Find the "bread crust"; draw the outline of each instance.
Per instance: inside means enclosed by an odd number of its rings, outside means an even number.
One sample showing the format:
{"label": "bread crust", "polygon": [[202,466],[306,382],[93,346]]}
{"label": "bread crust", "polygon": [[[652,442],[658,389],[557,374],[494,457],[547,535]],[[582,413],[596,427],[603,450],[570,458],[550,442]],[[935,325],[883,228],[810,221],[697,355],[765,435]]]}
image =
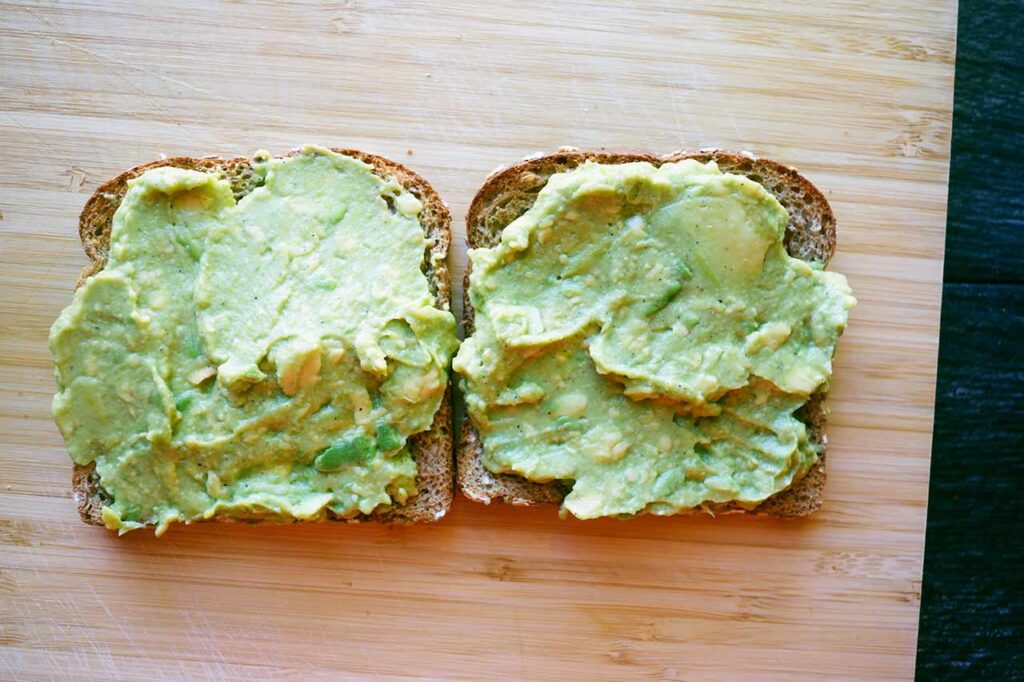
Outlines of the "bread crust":
{"label": "bread crust", "polygon": [[[597,150],[591,151],[566,150],[527,159],[489,175],[474,197],[466,216],[468,246],[472,248],[491,247],[498,243],[502,229],[531,207],[537,194],[553,174],[570,170],[587,161],[608,164],[647,162],[656,165],[693,158],[703,163],[714,160],[723,171],[744,175],[760,183],[780,201],[791,215],[783,243],[790,255],[827,265],[836,248],[836,221],[830,206],[823,194],[794,168],[749,154],[713,149],[660,155],[643,152]],[[456,475],[461,493],[471,500],[487,503],[497,500],[516,505],[558,504],[568,492],[568,487],[561,482],[537,483],[516,475],[491,473],[481,464],[482,441],[468,414],[464,419],[456,452]],[[712,513],[741,513],[779,517],[802,517],[817,511],[822,506],[825,481],[825,454],[827,449],[825,393],[817,393],[797,414],[807,424],[811,440],[821,446],[820,459],[800,481],[751,509],[746,509],[735,503],[705,505],[704,509]],[[469,296],[469,268],[464,279],[464,329],[467,337],[473,333],[475,315]]]}
{"label": "bread crust", "polygon": [[[153,168],[168,166],[224,174],[230,181],[237,200],[261,184],[252,167],[253,158],[173,157],[137,166],[102,184],[87,201],[80,216],[79,233],[83,248],[90,261],[79,277],[76,289],[90,276],[102,270],[107,258],[113,217],[127,191],[128,181]],[[353,522],[417,523],[439,520],[448,512],[453,494],[451,389],[444,396],[430,428],[409,438],[409,449],[417,465],[416,481],[418,493],[404,504],[370,514],[346,518],[329,515],[327,520]],[[334,149],[336,153],[355,158],[371,166],[377,176],[394,178],[424,204],[418,219],[428,239],[422,267],[438,308],[449,311],[451,290],[446,260],[451,237],[451,217],[447,206],[429,183],[418,174],[394,161],[358,150]],[[103,525],[102,507],[110,502],[109,495],[102,489],[93,464],[73,466],[72,488],[78,511],[83,521],[92,525]],[[277,158],[282,158],[301,153],[297,148]],[[231,521],[235,519],[214,517],[211,521]],[[256,519],[255,523],[272,521]]]}

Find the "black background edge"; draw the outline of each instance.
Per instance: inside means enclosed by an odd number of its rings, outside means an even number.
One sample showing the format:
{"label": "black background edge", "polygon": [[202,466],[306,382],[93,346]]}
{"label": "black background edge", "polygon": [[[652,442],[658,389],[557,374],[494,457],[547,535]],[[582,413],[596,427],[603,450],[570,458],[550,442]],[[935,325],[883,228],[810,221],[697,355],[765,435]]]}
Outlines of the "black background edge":
{"label": "black background edge", "polygon": [[917,666],[917,679],[1024,679],[1024,420],[1024,156],[1024,3],[1020,0],[961,0],[959,8],[954,112],[939,360]]}

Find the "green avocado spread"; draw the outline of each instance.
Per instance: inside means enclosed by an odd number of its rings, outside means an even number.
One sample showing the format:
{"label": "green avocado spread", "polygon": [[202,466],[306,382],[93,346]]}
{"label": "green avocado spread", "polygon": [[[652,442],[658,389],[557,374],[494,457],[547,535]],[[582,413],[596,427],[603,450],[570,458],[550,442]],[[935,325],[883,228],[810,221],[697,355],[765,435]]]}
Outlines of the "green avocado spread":
{"label": "green avocado spread", "polygon": [[453,315],[437,308],[422,268],[427,240],[417,218],[422,203],[393,179],[380,178],[362,161],[312,146],[280,160],[258,152],[254,166],[258,187],[236,202],[229,181],[221,175],[171,167],[155,168],[132,180],[114,218],[105,269],[87,279],[50,330],[58,390],[52,405],[55,418],[76,464],[92,464],[109,499],[102,513],[108,526],[122,532],[153,523],[160,535],[170,523],[221,516],[278,520],[348,517],[404,501],[415,492],[416,465],[406,446],[408,437],[429,427],[446,389],[448,365],[457,345]]}
{"label": "green avocado spread", "polygon": [[580,518],[643,513],[668,514],[713,503],[735,502],[749,508],[800,480],[820,456],[797,412],[829,380],[835,346],[855,302],[845,277],[788,255],[783,245],[788,213],[761,185],[745,177],[721,172],[715,164],[687,160],[655,167],[647,163],[608,165],[591,163],[551,177],[530,209],[504,229],[497,247],[471,250],[470,296],[476,312],[474,334],[464,342],[453,364],[462,377],[467,407],[483,440],[483,463],[492,472],[517,474],[538,482],[561,480],[572,485],[562,508]]}

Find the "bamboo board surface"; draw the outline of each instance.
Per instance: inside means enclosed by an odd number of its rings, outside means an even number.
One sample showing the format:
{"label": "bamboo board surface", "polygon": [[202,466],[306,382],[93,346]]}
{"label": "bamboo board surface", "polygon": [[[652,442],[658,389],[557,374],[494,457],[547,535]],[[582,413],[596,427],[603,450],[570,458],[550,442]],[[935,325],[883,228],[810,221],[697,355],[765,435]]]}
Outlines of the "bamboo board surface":
{"label": "bamboo board surface", "polygon": [[[1,679],[331,678],[482,679],[688,679],[909,678],[913,673],[925,524],[950,136],[956,16],[955,2],[773,2],[503,3],[444,2],[427,5],[351,0],[335,5],[81,2],[0,4],[0,652]],[[455,219],[451,261],[458,299],[465,260],[463,216],[475,189],[494,166],[565,144],[668,151],[709,146],[752,151],[798,167],[827,194],[839,219],[839,249],[831,267],[847,274],[859,300],[835,362],[826,507],[811,519],[789,522],[734,517],[561,521],[553,508],[485,507],[458,497],[446,520],[419,527],[320,525],[265,527],[212,524],[175,528],[159,541],[143,530],[121,538],[79,522],[69,493],[70,463],[48,410],[54,382],[46,335],[86,261],[77,238],[77,214],[95,186],[125,168],[166,155],[246,154],[263,147],[277,153],[306,142],[362,149],[397,159],[426,176],[450,203]]]}

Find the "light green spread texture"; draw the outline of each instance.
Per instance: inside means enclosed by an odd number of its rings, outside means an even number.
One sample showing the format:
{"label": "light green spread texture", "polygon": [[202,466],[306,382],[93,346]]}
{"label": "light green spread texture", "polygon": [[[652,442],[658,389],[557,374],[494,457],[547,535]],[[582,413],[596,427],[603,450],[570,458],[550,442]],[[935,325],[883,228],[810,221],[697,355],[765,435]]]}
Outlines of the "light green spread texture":
{"label": "light green spread texture", "polygon": [[58,386],[52,410],[75,463],[92,463],[111,502],[102,513],[108,526],[123,531],[152,523],[161,534],[171,522],[220,517],[318,520],[331,513],[344,518],[402,502],[415,493],[416,465],[406,446],[408,436],[429,428],[445,392],[449,361],[457,346],[453,315],[436,307],[421,267],[427,240],[417,218],[422,203],[394,180],[380,178],[363,162],[313,146],[281,160],[259,153],[255,169],[265,182],[236,203],[228,180],[213,174],[170,167],[153,168],[132,181],[114,217],[106,268],[85,281],[49,333]]}
{"label": "light green spread texture", "polygon": [[572,483],[562,508],[581,518],[642,513],[669,514],[707,504],[733,502],[749,508],[788,487],[805,475],[820,455],[796,411],[828,383],[836,342],[855,302],[845,277],[787,255],[783,243],[788,213],[762,186],[743,176],[721,173],[716,165],[688,160],[656,167],[647,163],[604,165],[592,163],[552,176],[527,212],[504,229],[497,247],[471,250],[470,298],[476,312],[474,334],[464,342],[453,364],[463,378],[466,405],[483,440],[483,463],[493,473],[515,473],[540,483],[558,479]]}

